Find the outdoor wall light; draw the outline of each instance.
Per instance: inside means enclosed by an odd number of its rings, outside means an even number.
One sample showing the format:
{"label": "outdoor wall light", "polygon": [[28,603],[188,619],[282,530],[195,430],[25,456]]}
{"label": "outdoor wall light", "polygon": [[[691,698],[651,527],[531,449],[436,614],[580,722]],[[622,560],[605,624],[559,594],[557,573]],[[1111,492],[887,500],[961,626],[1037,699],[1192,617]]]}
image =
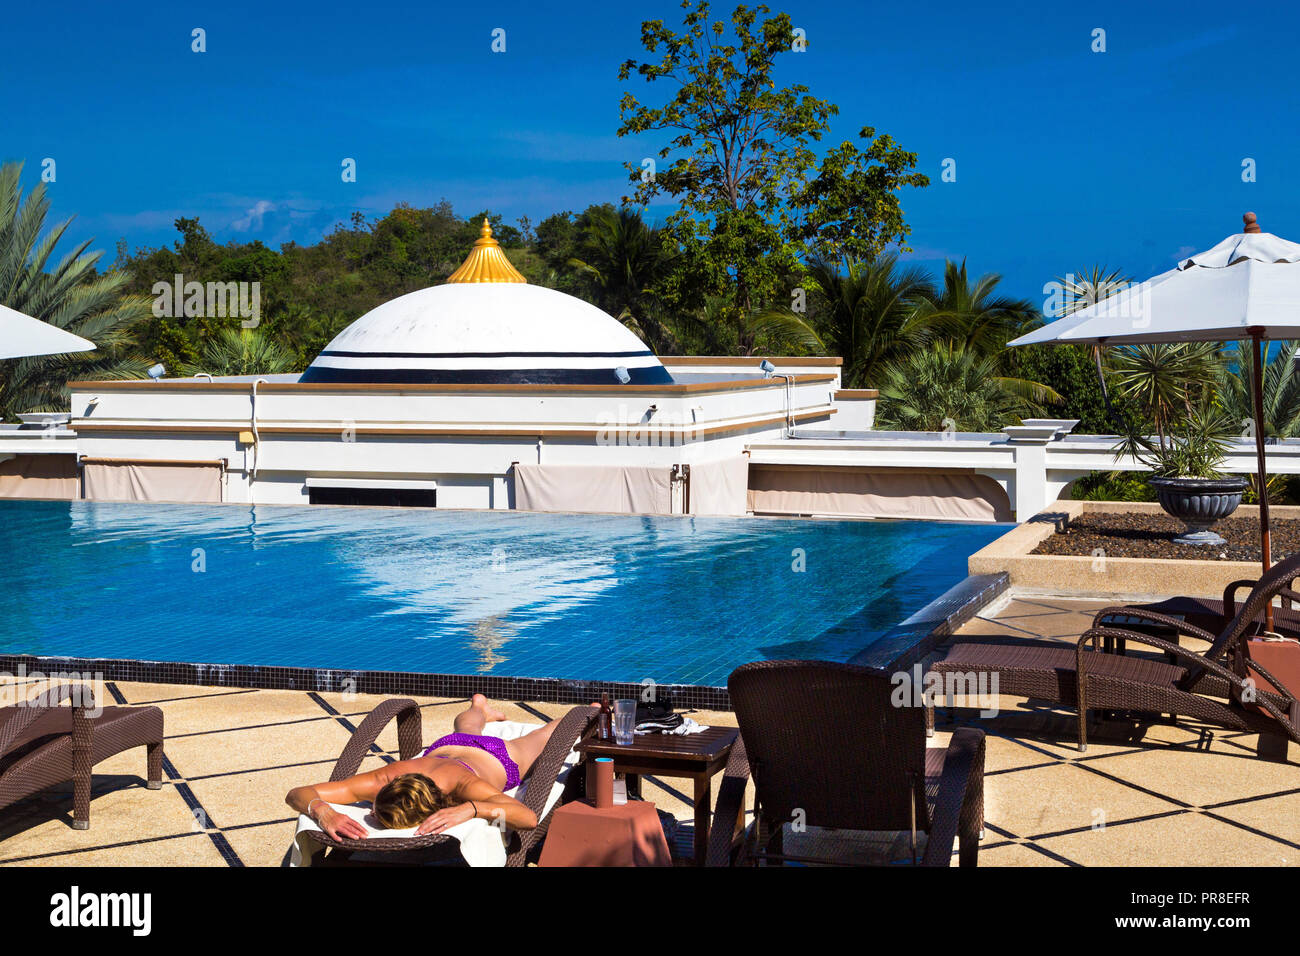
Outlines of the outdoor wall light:
{"label": "outdoor wall light", "polygon": [[619,366],[615,369],[614,373],[616,377],[621,384],[629,384],[631,377],[626,367]]}
{"label": "outdoor wall light", "polygon": [[150,367],[147,371],[148,376],[155,381],[159,380],[165,373],[165,368],[163,364],[157,363]]}
{"label": "outdoor wall light", "polygon": [[761,361],[759,368],[764,372],[765,377],[771,377],[775,370],[775,366],[768,360],[765,359]]}

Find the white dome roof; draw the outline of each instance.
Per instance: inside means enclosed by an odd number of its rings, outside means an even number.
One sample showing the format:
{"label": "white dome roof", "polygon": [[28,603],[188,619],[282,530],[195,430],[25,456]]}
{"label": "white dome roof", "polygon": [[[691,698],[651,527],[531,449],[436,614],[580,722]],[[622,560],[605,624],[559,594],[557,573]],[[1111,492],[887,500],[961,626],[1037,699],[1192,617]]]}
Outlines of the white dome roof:
{"label": "white dome roof", "polygon": [[664,384],[672,379],[646,345],[620,322],[585,301],[557,291],[520,282],[448,283],[414,292],[382,304],[361,317],[336,336],[303,374],[302,382],[342,382],[578,384],[618,384],[615,368],[626,368],[633,384]]}

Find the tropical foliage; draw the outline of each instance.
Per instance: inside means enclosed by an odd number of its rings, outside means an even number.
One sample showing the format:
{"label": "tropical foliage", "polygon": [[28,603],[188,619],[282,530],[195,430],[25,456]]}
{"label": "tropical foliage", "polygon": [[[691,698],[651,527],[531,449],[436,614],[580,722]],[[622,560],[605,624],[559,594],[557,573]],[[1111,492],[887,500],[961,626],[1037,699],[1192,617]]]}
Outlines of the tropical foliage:
{"label": "tropical foliage", "polygon": [[[1263,418],[1265,436],[1271,438],[1290,438],[1300,436],[1300,376],[1295,357],[1299,343],[1292,341],[1271,343],[1271,352],[1263,362]],[[1238,424],[1241,435],[1254,435],[1254,363],[1251,356],[1252,342],[1236,342],[1226,350],[1216,368],[1216,382],[1217,392],[1227,414]]]}
{"label": "tropical foliage", "polygon": [[1132,428],[1115,447],[1116,454],[1131,457],[1145,465],[1158,477],[1215,479],[1222,477],[1219,469],[1227,455],[1234,432],[1232,418],[1210,393],[1202,396],[1179,417],[1176,427],[1154,441],[1140,428]]}
{"label": "tropical foliage", "polygon": [[260,329],[227,328],[221,329],[201,346],[199,362],[182,364],[180,371],[186,375],[204,374],[228,376],[249,376],[292,372],[297,362],[295,355],[276,342]]}
{"label": "tropical foliage", "polygon": [[1171,426],[1187,420],[1213,396],[1219,358],[1219,347],[1212,343],[1174,343],[1170,344],[1145,344],[1113,348],[1109,356],[1111,378],[1119,395],[1134,402],[1144,414],[1144,423],[1154,428],[1159,447],[1166,447]]}
{"label": "tropical foliage", "polygon": [[789,308],[772,309],[757,313],[750,319],[750,328],[755,337],[781,342],[797,352],[806,350],[843,357],[842,378],[847,388],[874,386],[886,363],[900,358],[929,336],[926,324],[917,318],[918,306],[934,294],[929,275],[920,267],[900,265],[896,254],[887,254],[871,260],[850,260],[844,268],[819,258],[808,265],[807,284],[814,290],[810,312],[801,313]]}
{"label": "tropical foliage", "polygon": [[90,239],[56,256],[56,249],[71,225],[71,218],[46,229],[49,202],[42,182],[24,197],[20,185],[22,164],[13,163],[0,166],[0,303],[96,343],[95,352],[0,360],[0,421],[27,411],[53,411],[67,408],[67,381],[80,378],[125,378],[141,376],[147,363],[128,353],[126,331],[134,323],[149,315],[149,301],[143,297],[123,295],[129,277],[119,271],[100,275],[95,268],[103,253],[89,251]]}
{"label": "tropical foliage", "polygon": [[640,40],[648,59],[624,61],[618,74],[624,82],[636,75],[668,96],[654,104],[642,103],[631,90],[622,97],[619,136],[639,136],[657,155],[627,166],[634,193],[623,201],[644,205],[666,197],[679,205],[664,226],[681,251],[684,269],[669,289],[676,304],[683,304],[691,287],[713,295],[731,289],[725,317],[737,325],[742,351],[753,346],[744,318],[787,297],[806,258],[867,258],[906,238],[908,232],[896,194],[903,186],[927,186],[928,178],[912,170],[917,158],[868,126],[858,132],[865,149],[845,140],[819,157],[816,150],[839,109],[801,84],[778,86],[774,78],[777,58],[790,53],[801,41],[786,13],[769,16],[767,6],[737,6],[729,22],[711,18],[709,3],[684,1],[684,23],[680,34],[659,20],[643,21]]}
{"label": "tropical foliage", "polygon": [[942,287],[917,303],[917,317],[920,323],[932,329],[934,333],[969,350],[991,355],[1002,355],[1008,341],[1040,323],[1040,313],[1028,300],[1002,296],[995,293],[1002,276],[990,272],[972,281],[967,274],[966,262],[957,263],[950,260],[945,263]]}
{"label": "tropical foliage", "polygon": [[911,350],[904,356],[885,365],[880,385],[879,422],[883,427],[914,431],[969,432],[996,431],[1009,421],[1014,421],[1023,404],[1014,385],[998,375],[995,356],[983,355],[961,343],[941,341],[924,348]]}
{"label": "tropical foliage", "polygon": [[607,205],[589,209],[585,215],[581,233],[576,245],[576,255],[566,262],[587,280],[589,298],[597,305],[626,324],[657,352],[667,354],[675,349],[675,335],[656,304],[656,288],[672,267],[674,255],[660,230],[647,224],[637,212],[626,207],[617,209]]}

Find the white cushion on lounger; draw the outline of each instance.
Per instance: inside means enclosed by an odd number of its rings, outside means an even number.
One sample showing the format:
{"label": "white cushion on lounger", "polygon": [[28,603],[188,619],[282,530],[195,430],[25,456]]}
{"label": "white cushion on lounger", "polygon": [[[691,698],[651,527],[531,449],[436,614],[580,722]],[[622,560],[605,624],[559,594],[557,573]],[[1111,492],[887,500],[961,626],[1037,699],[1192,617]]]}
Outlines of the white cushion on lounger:
{"label": "white cushion on lounger", "polygon": [[[476,818],[446,830],[445,834],[459,841],[461,854],[470,866],[504,866],[506,859],[506,834],[486,820]],[[314,857],[325,849],[305,834],[321,830],[314,820],[302,813],[299,818],[290,854],[290,867],[311,866]],[[379,828],[370,816],[369,804],[345,805],[330,804],[337,810],[362,823],[368,830],[368,839],[409,838],[415,835],[415,828],[396,830]],[[523,736],[543,725],[514,721],[495,721],[485,725],[482,735],[508,740]],[[543,817],[558,800],[562,793],[569,769],[578,761],[578,754],[571,750],[544,806]],[[506,792],[509,796],[521,798],[526,782],[520,786]]]}

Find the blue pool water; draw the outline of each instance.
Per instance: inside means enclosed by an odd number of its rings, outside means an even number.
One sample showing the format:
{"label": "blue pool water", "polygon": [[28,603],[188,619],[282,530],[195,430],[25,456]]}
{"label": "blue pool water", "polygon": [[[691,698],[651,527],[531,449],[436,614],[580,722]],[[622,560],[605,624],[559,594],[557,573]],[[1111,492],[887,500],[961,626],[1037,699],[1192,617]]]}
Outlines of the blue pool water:
{"label": "blue pool water", "polygon": [[0,653],[626,681],[723,685],[734,666],[754,659],[796,657],[846,660],[965,575],[967,556],[1005,531],[1006,526],[894,521],[864,522],[590,516],[380,509],[166,505],[0,501]]}

